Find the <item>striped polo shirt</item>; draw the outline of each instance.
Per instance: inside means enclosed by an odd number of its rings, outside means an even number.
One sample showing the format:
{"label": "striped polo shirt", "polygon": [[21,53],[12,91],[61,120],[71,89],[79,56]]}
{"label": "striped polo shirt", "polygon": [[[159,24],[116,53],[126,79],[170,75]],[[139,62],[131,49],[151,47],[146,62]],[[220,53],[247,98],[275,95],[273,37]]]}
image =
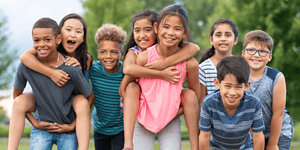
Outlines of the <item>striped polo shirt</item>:
{"label": "striped polo shirt", "polygon": [[265,129],[263,120],[261,104],[260,100],[255,96],[247,92],[244,92],[244,97],[240,100],[240,104],[237,109],[235,113],[231,116],[225,110],[219,90],[218,90],[207,96],[204,99],[201,110],[199,125],[200,130],[205,131],[211,131],[210,148],[219,150],[220,149],[253,149],[250,131],[250,127],[253,132],[260,132]]}
{"label": "striped polo shirt", "polygon": [[107,73],[104,68],[100,61],[94,61],[92,65],[89,73],[90,79],[92,83],[92,88],[95,96],[94,109],[92,113],[93,129],[97,132],[101,134],[108,135],[116,135],[124,130],[123,125],[123,118],[120,112],[120,102],[119,87],[123,78],[122,71],[122,62],[120,62],[121,66],[118,72],[114,73]]}
{"label": "striped polo shirt", "polygon": [[206,60],[199,65],[199,79],[200,83],[206,87],[207,89],[207,94],[209,94],[213,92],[217,89],[214,84],[214,79],[217,78],[217,71],[215,66],[212,62],[210,58]]}

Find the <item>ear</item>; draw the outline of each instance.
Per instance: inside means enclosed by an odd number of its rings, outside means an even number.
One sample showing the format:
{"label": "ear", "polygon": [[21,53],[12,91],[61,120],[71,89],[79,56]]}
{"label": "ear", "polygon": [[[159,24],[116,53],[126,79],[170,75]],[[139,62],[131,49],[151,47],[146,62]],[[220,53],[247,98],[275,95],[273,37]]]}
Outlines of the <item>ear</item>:
{"label": "ear", "polygon": [[221,86],[219,81],[216,77],[214,80],[214,84],[217,89],[220,89]]}
{"label": "ear", "polygon": [[157,34],[158,30],[157,22],[156,21],[153,25],[155,34]]}
{"label": "ear", "polygon": [[188,30],[187,28],[188,31],[186,31],[185,31],[183,35],[183,39],[186,38],[188,32],[189,32],[189,28]]}
{"label": "ear", "polygon": [[245,91],[246,91],[250,88],[251,82],[249,80],[247,84],[245,84],[244,92]]}
{"label": "ear", "polygon": [[270,62],[272,59],[272,53],[269,54],[268,62]]}
{"label": "ear", "polygon": [[210,42],[212,46],[213,44],[213,40],[211,35],[210,37]]}
{"label": "ear", "polygon": [[234,45],[236,45],[238,41],[238,37],[236,37],[234,41]]}
{"label": "ear", "polygon": [[59,34],[58,36],[57,34],[56,41],[56,45],[58,46],[61,42],[62,41],[61,34]]}
{"label": "ear", "polygon": [[245,54],[245,50],[242,50],[242,56],[246,55]]}

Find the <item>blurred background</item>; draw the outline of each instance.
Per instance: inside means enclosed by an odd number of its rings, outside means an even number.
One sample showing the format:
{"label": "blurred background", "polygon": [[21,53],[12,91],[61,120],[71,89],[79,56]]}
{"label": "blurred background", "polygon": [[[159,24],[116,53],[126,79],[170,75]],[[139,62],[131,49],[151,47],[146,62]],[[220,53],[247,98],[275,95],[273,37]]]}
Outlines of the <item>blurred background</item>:
{"label": "blurred background", "polygon": [[296,125],[300,120],[300,88],[300,1],[298,0],[199,0],[81,0],[68,0],[64,1],[56,0],[49,1],[29,0],[25,1],[17,0],[3,1],[0,1],[0,122],[5,124],[5,114],[1,107],[8,107],[9,104],[1,104],[1,98],[6,100],[12,96],[12,84],[17,66],[20,62],[18,58],[25,51],[32,47],[31,33],[32,27],[35,21],[42,17],[48,17],[52,18],[58,22],[66,15],[72,12],[78,13],[84,18],[88,25],[87,37],[89,53],[93,55],[95,60],[97,60],[97,46],[94,40],[96,30],[104,23],[111,23],[122,27],[130,36],[131,28],[130,18],[138,11],[146,8],[157,11],[159,13],[161,9],[170,4],[181,4],[188,11],[189,19],[189,28],[193,38],[192,42],[198,44],[202,50],[194,57],[198,60],[203,51],[211,47],[209,40],[209,32],[212,24],[217,20],[221,18],[226,18],[232,20],[237,26],[239,31],[238,44],[233,47],[233,53],[239,55],[241,54],[245,34],[252,30],[261,30],[265,31],[272,37],[274,42],[273,59],[268,65],[283,72],[286,80],[287,90],[287,94],[286,105]]}

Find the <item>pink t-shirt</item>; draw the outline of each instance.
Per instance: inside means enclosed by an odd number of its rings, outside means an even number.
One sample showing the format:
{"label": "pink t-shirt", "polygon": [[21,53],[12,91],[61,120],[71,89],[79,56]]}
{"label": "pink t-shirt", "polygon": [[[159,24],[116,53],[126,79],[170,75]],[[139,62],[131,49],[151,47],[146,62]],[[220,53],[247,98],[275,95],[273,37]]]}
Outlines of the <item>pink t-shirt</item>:
{"label": "pink t-shirt", "polygon": [[[184,83],[186,75],[186,61],[175,65],[181,72],[181,77],[180,81],[175,84],[173,84],[168,81],[162,79],[156,78],[139,78],[139,83],[141,87],[142,91],[141,95],[139,111],[138,116],[138,121],[148,130],[152,132],[157,133],[162,129],[175,117],[179,107],[180,103],[180,96],[182,89],[182,84]],[[148,48],[148,59],[147,63],[157,60],[161,59],[157,52],[156,45]]]}

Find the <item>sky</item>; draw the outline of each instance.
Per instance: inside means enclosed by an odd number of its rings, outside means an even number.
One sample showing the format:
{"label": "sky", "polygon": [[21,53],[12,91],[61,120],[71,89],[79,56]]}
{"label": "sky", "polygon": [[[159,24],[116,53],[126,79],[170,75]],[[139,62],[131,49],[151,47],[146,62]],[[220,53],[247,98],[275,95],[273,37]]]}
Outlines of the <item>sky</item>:
{"label": "sky", "polygon": [[[13,50],[14,49],[18,49],[18,54],[17,52],[18,57],[25,51],[29,49],[33,46],[32,42],[31,33],[33,24],[39,19],[43,17],[49,17],[55,20],[59,24],[60,20],[65,16],[70,13],[76,13],[82,15],[84,11],[80,0],[47,0],[49,1],[41,0],[0,0],[0,8],[1,12],[0,17],[5,16],[7,21],[5,35],[9,36],[8,37],[8,41],[9,49]],[[15,61],[15,67],[20,63],[19,59]]]}

